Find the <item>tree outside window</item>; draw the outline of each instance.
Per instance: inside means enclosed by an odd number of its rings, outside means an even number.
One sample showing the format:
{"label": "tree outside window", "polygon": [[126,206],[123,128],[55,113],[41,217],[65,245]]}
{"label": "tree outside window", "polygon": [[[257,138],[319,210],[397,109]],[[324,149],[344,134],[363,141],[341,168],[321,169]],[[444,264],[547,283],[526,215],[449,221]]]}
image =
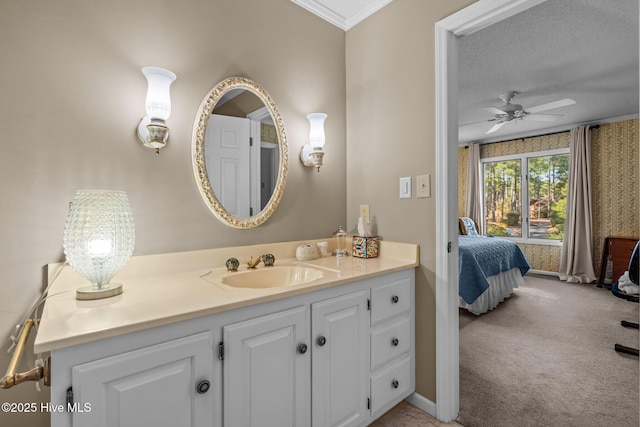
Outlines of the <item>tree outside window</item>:
{"label": "tree outside window", "polygon": [[569,154],[560,154],[562,155],[542,156],[528,159],[529,173],[529,237],[560,240],[563,238],[569,165]]}
{"label": "tree outside window", "polygon": [[521,207],[521,160],[505,160],[485,163],[484,169],[485,218],[487,235],[518,237],[522,236]]}
{"label": "tree outside window", "polygon": [[[568,149],[560,152],[546,153],[530,153],[499,159],[488,159],[483,161],[485,226],[488,235],[534,239],[559,240],[563,239],[569,164]],[[529,205],[523,210],[523,200],[527,200]],[[528,184],[522,186],[523,181]]]}

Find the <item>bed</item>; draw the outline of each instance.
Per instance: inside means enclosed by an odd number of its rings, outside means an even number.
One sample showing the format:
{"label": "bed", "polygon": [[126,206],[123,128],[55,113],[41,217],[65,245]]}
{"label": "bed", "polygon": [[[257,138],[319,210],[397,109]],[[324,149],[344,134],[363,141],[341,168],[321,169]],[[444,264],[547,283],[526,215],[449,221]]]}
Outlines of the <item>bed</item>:
{"label": "bed", "polygon": [[497,307],[500,302],[509,297],[515,288],[524,285],[524,276],[530,268],[528,261],[519,247],[509,240],[478,235],[459,235],[459,306],[477,315],[484,313]]}

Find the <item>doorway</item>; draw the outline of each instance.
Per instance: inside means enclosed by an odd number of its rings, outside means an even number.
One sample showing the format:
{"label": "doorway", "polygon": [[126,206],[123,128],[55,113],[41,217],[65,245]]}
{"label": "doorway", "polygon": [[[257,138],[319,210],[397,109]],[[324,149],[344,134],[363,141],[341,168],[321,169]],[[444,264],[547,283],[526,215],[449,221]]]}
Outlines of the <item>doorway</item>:
{"label": "doorway", "polygon": [[449,422],[456,418],[459,411],[459,338],[457,256],[457,191],[449,191],[457,188],[457,131],[458,123],[457,104],[458,96],[457,39],[487,27],[546,1],[547,0],[486,0],[474,4],[436,23],[436,159],[438,179],[436,186],[436,362],[437,369],[436,386],[436,416],[440,421]]}

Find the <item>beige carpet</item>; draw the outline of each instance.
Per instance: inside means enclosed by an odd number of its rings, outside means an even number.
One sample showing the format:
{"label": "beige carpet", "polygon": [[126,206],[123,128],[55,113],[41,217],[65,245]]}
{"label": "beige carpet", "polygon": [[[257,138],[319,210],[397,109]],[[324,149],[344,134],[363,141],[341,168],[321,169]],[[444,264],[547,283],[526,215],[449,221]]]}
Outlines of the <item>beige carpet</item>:
{"label": "beige carpet", "polygon": [[526,286],[518,289],[496,309],[479,317],[460,309],[460,415],[457,421],[467,427],[543,427],[550,426],[639,427],[639,366],[637,357],[621,354],[614,351],[614,343],[619,343],[638,348],[638,330],[620,327],[620,319],[638,322],[638,304],[617,298],[608,290],[589,285],[567,284],[553,277],[526,275]]}

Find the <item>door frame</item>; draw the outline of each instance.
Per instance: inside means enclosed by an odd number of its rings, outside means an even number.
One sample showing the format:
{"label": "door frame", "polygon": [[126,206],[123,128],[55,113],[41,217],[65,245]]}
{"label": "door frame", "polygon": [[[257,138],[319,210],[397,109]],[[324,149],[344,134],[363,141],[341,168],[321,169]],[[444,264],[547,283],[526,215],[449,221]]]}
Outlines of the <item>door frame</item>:
{"label": "door frame", "polygon": [[481,0],[435,24],[436,102],[436,162],[437,166],[436,195],[436,416],[440,421],[449,422],[457,418],[459,411],[459,334],[458,301],[457,189],[458,173],[457,160],[458,138],[458,37],[471,34],[539,4],[547,0]]}

